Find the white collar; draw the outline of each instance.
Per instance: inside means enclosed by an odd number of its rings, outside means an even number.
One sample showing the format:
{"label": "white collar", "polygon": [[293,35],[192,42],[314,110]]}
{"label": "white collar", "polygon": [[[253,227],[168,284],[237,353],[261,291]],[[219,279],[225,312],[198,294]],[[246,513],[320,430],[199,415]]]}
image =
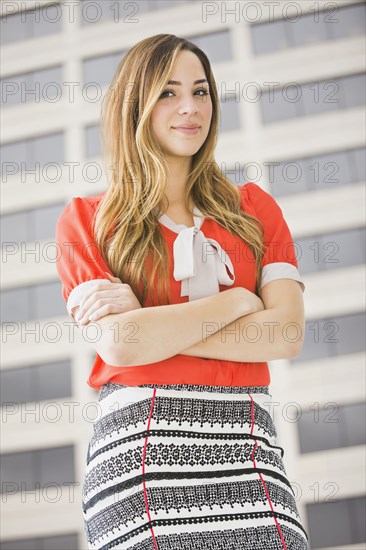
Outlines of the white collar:
{"label": "white collar", "polygon": [[[219,285],[231,286],[235,280],[234,270],[230,258],[217,241],[206,237],[200,229],[204,220],[202,212],[194,205],[194,227],[189,227],[184,224],[176,224],[166,214],[162,214],[158,219],[161,224],[178,234],[174,242],[173,252],[174,260],[174,269],[173,276],[176,281],[182,281],[181,288],[181,296],[188,296],[190,301],[215,294],[219,292]],[[226,267],[230,273],[229,277]]]}

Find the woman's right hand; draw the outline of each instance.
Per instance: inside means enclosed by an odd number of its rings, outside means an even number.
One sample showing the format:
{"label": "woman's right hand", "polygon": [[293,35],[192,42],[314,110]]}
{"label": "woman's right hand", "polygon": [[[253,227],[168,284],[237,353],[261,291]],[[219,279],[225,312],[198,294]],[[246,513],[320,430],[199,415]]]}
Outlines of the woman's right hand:
{"label": "woman's right hand", "polygon": [[95,321],[111,313],[123,313],[137,309],[142,307],[140,303],[129,285],[124,283],[118,278],[106,272],[111,280],[111,285],[102,284],[89,290],[82,299],[75,315],[75,319],[79,325],[86,325],[91,321]]}

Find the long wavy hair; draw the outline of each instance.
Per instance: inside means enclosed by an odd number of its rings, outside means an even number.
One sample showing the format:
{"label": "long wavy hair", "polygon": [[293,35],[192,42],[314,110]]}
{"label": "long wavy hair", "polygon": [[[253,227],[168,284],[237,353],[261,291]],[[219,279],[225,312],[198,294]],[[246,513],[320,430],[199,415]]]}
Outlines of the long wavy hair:
{"label": "long wavy hair", "polygon": [[205,217],[214,220],[231,233],[243,239],[252,251],[256,266],[256,292],[259,296],[259,282],[261,278],[261,260],[264,252],[263,239],[263,226],[257,219],[241,209],[238,189],[220,170],[214,158],[214,152],[218,138],[219,118],[219,96],[210,63],[205,53],[193,43],[183,38],[170,34],[158,34],[142,40],[132,47],[121,60],[102,102],[101,117],[103,157],[108,181],[107,189],[100,202],[94,220],[94,235],[104,260],[116,276],[129,285],[143,306],[149,289],[156,289],[158,305],[171,303],[169,289],[169,257],[165,241],[159,226],[158,218],[168,207],[165,189],[167,166],[163,152],[151,128],[151,113],[172,74],[173,66],[179,52],[187,50],[196,54],[203,66],[208,83],[212,104],[212,116],[209,132],[204,143],[192,158],[191,168],[185,188],[185,208],[193,215],[190,205],[191,200],[201,210]]}

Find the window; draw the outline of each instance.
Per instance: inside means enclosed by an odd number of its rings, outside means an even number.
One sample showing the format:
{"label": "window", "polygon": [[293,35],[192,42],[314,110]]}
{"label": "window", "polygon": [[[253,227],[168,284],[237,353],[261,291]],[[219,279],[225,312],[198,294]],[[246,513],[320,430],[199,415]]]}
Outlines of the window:
{"label": "window", "polygon": [[13,171],[22,172],[36,169],[36,162],[41,167],[48,163],[62,163],[64,160],[64,136],[63,132],[56,132],[32,138],[6,143],[1,146],[1,156],[2,158],[1,169],[4,179],[8,173],[13,174]]}
{"label": "window", "polygon": [[66,305],[62,297],[60,281],[47,283],[25,287],[20,287],[1,291],[1,322],[15,322],[26,321],[51,317],[67,315]]}
{"label": "window", "polygon": [[191,36],[187,37],[187,39],[196,45],[206,53],[211,63],[218,63],[224,61],[233,60],[233,54],[229,30],[222,30],[224,31],[215,32],[210,34]]}
{"label": "window", "polygon": [[[82,25],[86,25],[103,21],[111,19],[120,12],[116,11],[117,5],[119,3],[115,3],[115,7],[112,6],[113,2],[110,0],[82,0],[81,7],[81,17]],[[122,12],[122,5],[121,10]]]}
{"label": "window", "polygon": [[365,505],[366,501],[364,496],[360,496],[344,499],[340,499],[336,494],[327,501],[310,503],[306,505],[308,532],[312,548],[317,549],[333,547],[343,550],[350,548],[349,545],[359,543],[363,544],[366,540],[364,523],[364,519],[366,515],[366,509]]}
{"label": "window", "polygon": [[81,9],[81,17],[82,25],[85,26],[104,21],[113,21],[117,23],[140,18],[138,14],[173,8],[182,4],[182,2],[189,3],[197,0],[133,0],[133,2],[126,0],[82,0]]}
{"label": "window", "polygon": [[303,411],[297,425],[301,453],[307,453],[358,445],[364,445],[366,441],[365,427],[366,409],[366,403],[353,403],[339,406],[337,403],[331,402],[322,405],[312,405],[311,410]]}
{"label": "window", "polygon": [[1,227],[1,244],[8,243],[34,242],[49,239],[55,238],[55,229],[57,220],[66,204],[58,203],[54,205],[50,205],[34,209],[3,215],[0,217]]}
{"label": "window", "polygon": [[300,106],[302,90],[302,86],[297,84],[297,89],[294,85],[293,89],[289,88],[286,91],[281,88],[276,88],[272,90],[272,94],[268,91],[263,91],[259,103],[261,110],[263,124],[268,124],[286,119],[295,118],[301,116],[301,110]]}
{"label": "window", "polygon": [[91,83],[97,83],[102,86],[110,83],[117,68],[125,53],[124,51],[120,51],[96,57],[88,58],[83,60],[83,75],[84,85]]}
{"label": "window", "polygon": [[337,316],[330,318],[311,320],[305,321],[305,339],[300,355],[290,361],[293,364],[300,361],[307,361],[329,357],[344,355],[351,353],[360,353],[365,351],[365,313],[355,313],[349,315]]}
{"label": "window", "polygon": [[365,5],[363,3],[340,7],[336,10],[325,10],[320,12],[318,21],[314,12],[306,14],[302,14],[300,19],[296,21],[292,21],[283,19],[251,25],[251,35],[254,54],[258,55],[270,53],[285,49],[301,47],[329,40],[351,38],[365,34]]}
{"label": "window", "polygon": [[78,550],[78,533],[66,534],[68,535],[50,536],[41,538],[8,540],[1,540],[1,550]]}
{"label": "window", "polygon": [[71,365],[69,360],[22,367],[18,368],[4,369],[0,370],[0,384],[1,406],[5,403],[22,403],[64,398],[72,396],[71,381]]}
{"label": "window", "polygon": [[349,108],[365,105],[366,91],[366,76],[363,72],[363,74],[355,74],[344,77],[339,79],[340,91],[340,108],[344,109]]}
{"label": "window", "polygon": [[294,84],[285,88],[276,88],[272,90],[263,90],[260,100],[260,105],[263,124],[269,124],[283,120],[297,117],[308,116],[325,112],[351,108],[361,106],[365,104],[366,92],[366,74],[360,73],[330,80],[319,81],[310,83]]}
{"label": "window", "polygon": [[297,254],[300,272],[304,274],[317,272],[328,271],[335,269],[364,264],[366,260],[365,241],[365,226],[347,230],[342,230],[335,232],[308,237],[296,240]]}
{"label": "window", "polygon": [[27,491],[37,489],[41,489],[48,484],[52,485],[57,484],[62,487],[75,482],[74,450],[73,446],[46,448],[39,450],[1,454],[0,466],[2,483],[1,488],[2,493],[18,491]]}
{"label": "window", "polygon": [[85,128],[85,158],[96,157],[101,156],[102,152],[101,134],[100,136],[101,129],[99,124],[93,124],[95,125],[90,125]]}
{"label": "window", "polygon": [[62,66],[60,65],[40,70],[6,77],[1,80],[1,102],[3,106],[7,106],[34,101],[38,103],[43,100],[53,102],[62,95]]}
{"label": "window", "polygon": [[316,191],[366,181],[366,152],[364,147],[346,150],[336,151],[310,157],[306,157],[299,159],[287,160],[283,162],[276,162],[269,161],[265,163],[267,170],[267,178],[271,185],[271,192],[276,198],[292,194],[310,191]]}
{"label": "window", "polygon": [[365,34],[365,30],[366,26],[365,21],[365,13],[366,15],[365,2],[357,4],[351,5],[340,9],[336,14],[336,19],[339,19],[339,23],[329,25],[329,35],[331,39],[341,39],[355,37]]}
{"label": "window", "polygon": [[286,35],[286,29],[285,20],[279,19],[272,22],[255,24],[251,26],[251,34],[253,50],[256,55],[260,54],[269,53],[288,48],[288,39]]}
{"label": "window", "polygon": [[241,128],[240,121],[239,102],[236,102],[235,99],[226,100],[220,103],[221,119],[221,126],[218,127],[222,132],[233,131]]}
{"label": "window", "polygon": [[[19,12],[1,17],[0,35],[2,44],[7,44],[32,38],[44,36],[62,31],[62,15],[61,6],[57,3]],[[3,9],[6,13],[6,8]]]}

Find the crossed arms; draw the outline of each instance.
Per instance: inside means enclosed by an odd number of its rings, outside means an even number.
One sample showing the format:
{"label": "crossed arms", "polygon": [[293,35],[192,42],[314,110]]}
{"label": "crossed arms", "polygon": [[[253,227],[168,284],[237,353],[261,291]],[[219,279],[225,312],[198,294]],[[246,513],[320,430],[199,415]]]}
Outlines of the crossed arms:
{"label": "crossed arms", "polygon": [[303,345],[305,324],[303,296],[300,284],[294,279],[277,279],[266,284],[262,289],[260,298],[243,287],[232,288],[214,295],[187,303],[143,308],[124,313],[110,314],[96,321],[100,337],[93,345],[95,350],[108,365],[115,366],[131,366],[148,364],[163,360],[178,354],[223,360],[243,362],[260,362],[278,359],[291,359],[299,354]]}

